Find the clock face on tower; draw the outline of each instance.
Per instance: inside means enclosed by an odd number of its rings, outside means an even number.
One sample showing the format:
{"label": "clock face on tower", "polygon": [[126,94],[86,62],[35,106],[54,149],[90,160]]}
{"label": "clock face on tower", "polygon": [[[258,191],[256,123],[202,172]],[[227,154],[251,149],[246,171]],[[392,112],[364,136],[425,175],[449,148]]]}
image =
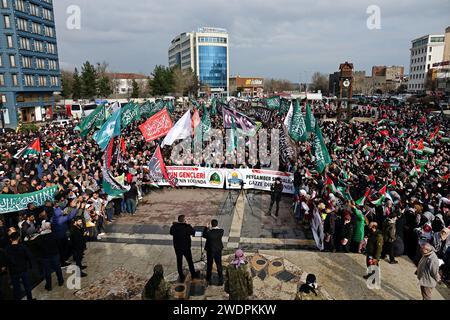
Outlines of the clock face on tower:
{"label": "clock face on tower", "polygon": [[350,86],[350,82],[347,78],[345,81],[344,79],[343,86],[347,88]]}

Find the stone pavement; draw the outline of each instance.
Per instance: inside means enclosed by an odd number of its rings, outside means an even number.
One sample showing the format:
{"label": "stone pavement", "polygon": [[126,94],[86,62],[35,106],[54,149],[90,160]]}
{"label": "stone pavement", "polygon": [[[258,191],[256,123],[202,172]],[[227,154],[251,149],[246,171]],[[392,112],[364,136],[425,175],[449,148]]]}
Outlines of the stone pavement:
{"label": "stone pavement", "polygon": [[[243,248],[249,256],[258,252],[267,256],[281,257],[303,272],[302,277],[306,277],[306,273],[314,273],[331,298],[339,300],[398,300],[421,299],[420,293],[413,263],[406,258],[399,258],[400,263],[396,266],[381,262],[381,280],[382,288],[378,290],[370,290],[362,277],[366,272],[364,255],[334,253],[324,253],[303,250],[314,248],[314,244],[301,226],[297,226],[290,212],[290,199],[286,196],[281,205],[279,219],[264,216],[269,206],[270,196],[264,193],[248,193],[248,199],[242,196],[237,200],[237,192],[231,193],[231,200],[228,193],[222,190],[183,189],[183,190],[161,190],[154,192],[141,203],[135,216],[121,218],[107,227],[107,236],[99,242],[89,242],[84,263],[88,266],[86,270],[88,277],[81,279],[81,292],[63,287],[55,287],[52,292],[47,292],[42,282],[33,292],[38,299],[54,300],[65,299],[69,300],[87,296],[96,297],[114,292],[127,295],[121,291],[123,286],[128,286],[127,277],[138,286],[151,277],[154,265],[158,263],[163,265],[166,277],[176,273],[176,260],[169,231],[170,226],[179,214],[187,214],[189,220],[194,226],[205,225],[213,218],[219,219],[219,223],[225,230],[224,240],[226,249],[224,255],[232,253],[236,247]],[[256,280],[256,286],[263,291],[262,299],[279,299],[278,290],[274,290],[268,282]],[[100,293],[95,291],[95,287],[102,284],[108,286],[114,282],[114,278],[108,278],[112,273],[116,274],[122,284]],[[225,296],[221,288],[211,288],[202,299],[218,299]],[[201,261],[201,240],[196,237],[193,241],[193,253],[194,261]],[[434,293],[435,299],[450,299],[449,289],[441,285]],[[133,295],[140,289],[132,287]],[[236,209],[232,210],[236,201]]]}
{"label": "stone pavement", "polygon": [[[420,300],[421,298],[417,280],[414,274],[415,268],[412,262],[405,258],[399,258],[400,263],[396,265],[391,265],[382,261],[382,288],[378,290],[371,290],[367,288],[365,281],[362,277],[365,273],[365,259],[363,255],[285,250],[264,250],[259,252],[263,255],[281,257],[304,272],[304,276],[308,273],[313,273],[317,276],[319,284],[323,287],[332,299],[345,300]],[[93,283],[108,277],[113,271],[122,268],[135,274],[140,278],[148,280],[151,276],[154,265],[158,263],[162,264],[167,277],[176,273],[176,261],[173,249],[169,246],[165,246],[138,244],[97,243],[89,243],[85,261],[88,266],[86,270],[88,277],[82,278],[81,289],[85,289]],[[65,287],[55,287],[52,292],[46,292],[43,282],[32,292],[38,300],[80,300],[77,290],[70,290]],[[271,283],[260,283],[256,281],[255,286],[261,288],[266,299],[279,299],[278,291],[266,289]],[[434,293],[434,299],[450,299],[450,289],[444,286],[440,286]],[[226,297],[220,288],[213,288],[203,299],[209,299],[221,297]],[[194,260],[199,260],[200,251],[197,247],[193,249]],[[53,276],[54,284],[57,279]],[[251,251],[246,254],[251,255]]]}

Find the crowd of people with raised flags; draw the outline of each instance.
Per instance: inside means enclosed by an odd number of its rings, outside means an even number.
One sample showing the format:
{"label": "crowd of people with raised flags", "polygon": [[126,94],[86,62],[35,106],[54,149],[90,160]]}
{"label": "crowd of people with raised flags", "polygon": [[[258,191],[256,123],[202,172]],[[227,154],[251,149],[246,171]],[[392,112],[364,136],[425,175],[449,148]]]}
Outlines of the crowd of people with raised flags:
{"label": "crowd of people with raised flags", "polygon": [[[438,114],[424,113],[415,106],[407,104],[399,107],[376,105],[358,105],[352,111],[353,116],[370,118],[363,122],[347,122],[324,119],[337,115],[336,105],[272,97],[264,100],[248,102],[213,99],[210,103],[193,101],[187,106],[175,106],[173,102],[159,100],[141,105],[132,102],[121,108],[119,104],[101,105],[87,117],[63,127],[52,123],[44,125],[36,133],[7,132],[0,137],[0,249],[8,247],[17,233],[24,243],[33,242],[43,234],[53,233],[56,251],[52,253],[52,266],[44,271],[51,272],[56,256],[60,266],[67,265],[70,255],[81,268],[82,253],[70,249],[81,245],[72,243],[71,232],[80,233],[91,239],[101,239],[105,231],[105,224],[110,223],[121,213],[134,214],[140,198],[158,185],[154,182],[165,178],[175,188],[178,182],[166,171],[166,165],[207,165],[206,159],[182,159],[173,164],[171,157],[173,144],[190,138],[194,141],[212,128],[222,130],[224,138],[230,130],[232,144],[224,145],[224,152],[236,152],[235,134],[253,137],[261,128],[280,130],[280,170],[294,173],[294,215],[297,221],[311,228],[317,246],[320,250],[367,253],[374,247],[371,226],[376,225],[383,238],[382,248],[369,261],[377,261],[388,255],[391,263],[396,263],[396,256],[407,254],[419,264],[422,255],[420,249],[423,244],[430,243],[442,261],[441,274],[448,277],[450,252],[449,226],[450,222],[450,193],[448,180],[450,176],[449,121]],[[261,168],[260,160],[249,156],[244,163],[230,163],[224,158],[220,166],[226,168]],[[23,267],[12,283],[18,287],[21,282],[26,288],[28,267]],[[39,256],[42,251],[37,245],[33,252]],[[5,268],[12,268],[10,260],[5,259]],[[246,156],[250,146],[246,144]],[[46,286],[51,291],[51,283]]]}

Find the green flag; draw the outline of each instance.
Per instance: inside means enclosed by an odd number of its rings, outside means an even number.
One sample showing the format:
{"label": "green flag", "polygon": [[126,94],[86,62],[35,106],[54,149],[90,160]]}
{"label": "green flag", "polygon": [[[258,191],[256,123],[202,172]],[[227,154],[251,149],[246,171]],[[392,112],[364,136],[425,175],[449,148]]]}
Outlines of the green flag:
{"label": "green flag", "polygon": [[316,123],[316,121],[311,109],[310,105],[308,104],[306,107],[306,121],[305,119],[306,125],[306,131],[311,133],[315,131]]}
{"label": "green flag", "polygon": [[101,127],[104,123],[106,119],[106,109],[104,104],[95,109],[90,115],[84,118],[81,122],[75,129],[75,130],[80,131],[80,135],[83,137],[87,136],[92,129],[94,128]]}
{"label": "green flag", "polygon": [[141,117],[147,118],[151,117],[151,113],[153,108],[152,104],[153,105],[150,101],[146,101],[142,106],[141,104],[140,111]]}
{"label": "green flag", "polygon": [[173,114],[175,110],[174,103],[171,101],[166,101],[165,103],[164,101],[164,106],[168,111],[171,114]]}
{"label": "green flag", "polygon": [[279,110],[281,106],[281,100],[279,96],[274,96],[276,97],[272,97],[265,100],[266,107],[273,110]]}
{"label": "green flag", "polygon": [[113,113],[113,114],[102,127],[94,136],[94,140],[98,143],[102,151],[106,149],[110,141],[113,137],[120,136],[121,132],[121,114],[122,110],[120,109]]}
{"label": "green flag", "polygon": [[139,105],[134,103],[129,103],[122,109],[121,120],[121,124],[122,128],[126,128],[130,124],[135,121],[139,120],[141,116],[141,109]]}
{"label": "green flag", "polygon": [[52,186],[32,193],[22,194],[0,194],[0,214],[19,211],[27,209],[27,205],[30,203],[34,203],[38,208],[44,205],[46,201],[54,201],[54,196],[58,191],[58,186]]}
{"label": "green flag", "polygon": [[429,160],[423,159],[417,159],[415,160],[416,164],[423,166],[427,164],[428,164]]}
{"label": "green flag", "polygon": [[304,142],[307,140],[306,127],[305,122],[300,105],[299,104],[298,100],[295,100],[294,105],[293,113],[289,130],[289,134],[292,139],[296,142],[300,141]]}
{"label": "green flag", "polygon": [[234,120],[234,118],[231,118],[231,122],[230,139],[230,143],[227,147],[227,151],[228,153],[232,153],[237,147],[237,143],[236,128]]}
{"label": "green flag", "polygon": [[376,206],[380,206],[384,201],[386,197],[387,196],[383,195],[377,200],[373,201],[371,201],[372,204]]}
{"label": "green flag", "polygon": [[202,127],[202,133],[204,134],[210,131],[211,129],[211,121],[208,109],[206,107],[204,103],[203,105],[203,112],[201,125]]}
{"label": "green flag", "polygon": [[327,165],[331,163],[331,159],[329,153],[327,149],[319,126],[317,125],[316,124],[315,131],[314,146],[316,162],[317,164],[317,169],[319,173],[322,173]]}
{"label": "green flag", "polygon": [[281,99],[280,107],[279,112],[279,116],[282,116],[288,113],[289,111],[290,105],[290,101],[286,99]]}
{"label": "green flag", "polygon": [[211,116],[215,117],[217,114],[217,98],[213,98],[211,102],[211,113],[210,111]]}

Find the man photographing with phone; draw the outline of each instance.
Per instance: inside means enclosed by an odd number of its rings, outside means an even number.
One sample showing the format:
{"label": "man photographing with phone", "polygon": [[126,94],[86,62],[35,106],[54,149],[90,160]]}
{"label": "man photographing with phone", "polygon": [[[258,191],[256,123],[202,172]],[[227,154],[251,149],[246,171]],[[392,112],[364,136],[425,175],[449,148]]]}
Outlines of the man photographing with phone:
{"label": "man photographing with phone", "polygon": [[215,262],[217,269],[219,280],[218,286],[223,286],[223,279],[222,256],[222,251],[224,247],[223,245],[222,238],[224,234],[224,230],[218,227],[218,221],[214,219],[211,222],[210,226],[206,227],[203,233],[203,238],[206,238],[205,250],[207,253],[207,270],[206,279],[211,286],[212,269],[214,261]]}
{"label": "man photographing with phone", "polygon": [[185,278],[183,271],[183,262],[182,260],[184,256],[188,263],[189,268],[192,278],[196,278],[197,277],[193,261],[191,249],[191,236],[195,236],[195,231],[193,227],[189,224],[188,224],[184,215],[180,215],[178,218],[178,222],[174,222],[170,230],[170,233],[173,237],[173,245],[175,250],[177,261],[177,267],[179,275],[179,282],[182,283],[184,282]]}

